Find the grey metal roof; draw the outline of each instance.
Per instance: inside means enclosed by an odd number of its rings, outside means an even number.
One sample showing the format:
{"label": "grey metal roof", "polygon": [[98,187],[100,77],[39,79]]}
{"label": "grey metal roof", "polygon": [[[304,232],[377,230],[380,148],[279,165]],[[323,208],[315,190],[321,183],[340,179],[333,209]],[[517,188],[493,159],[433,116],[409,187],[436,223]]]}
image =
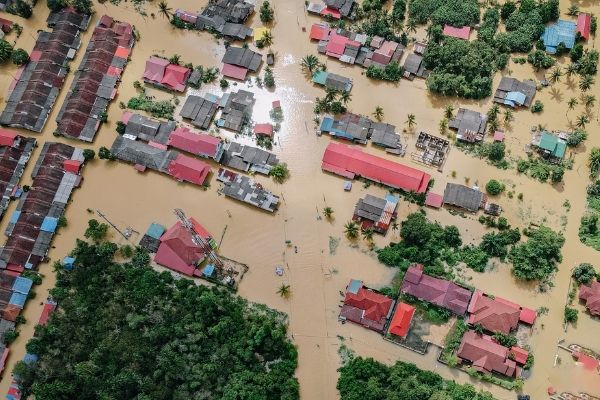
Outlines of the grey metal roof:
{"label": "grey metal roof", "polygon": [[379,220],[384,211],[387,201],[384,199],[380,198],[367,194],[364,199],[359,199],[355,207],[354,214],[367,219],[375,222]]}
{"label": "grey metal roof", "polygon": [[116,158],[130,163],[142,165],[148,168],[161,172],[166,172],[169,164],[177,155],[176,152],[160,149],[149,145],[143,142],[128,139],[121,136],[117,136],[111,148],[112,153]]}
{"label": "grey metal roof", "polygon": [[465,209],[471,212],[476,212],[481,206],[485,195],[480,191],[460,184],[448,183],[444,191],[443,202],[457,207]]}
{"label": "grey metal roof", "polygon": [[524,104],[525,108],[530,106],[537,90],[535,82],[532,80],[525,80],[521,82],[515,78],[509,77],[502,77],[498,87],[494,95],[493,101],[504,105],[504,100],[509,92],[519,92],[524,94],[526,98]]}
{"label": "grey metal roof", "polygon": [[225,181],[222,191],[225,196],[238,200],[267,211],[273,212],[277,209],[279,202],[279,197],[268,191],[263,188],[252,179],[246,176],[236,174],[234,181]]}
{"label": "grey metal roof", "polygon": [[339,91],[343,91],[350,92],[352,88],[352,80],[346,77],[332,73],[328,73],[325,83],[325,87]]}
{"label": "grey metal roof", "polygon": [[404,64],[404,71],[416,75],[418,74],[422,64],[423,57],[419,55],[413,53],[409,54],[408,54]]}
{"label": "grey metal roof", "polygon": [[480,135],[484,134],[487,123],[487,115],[468,109],[460,108],[457,113],[456,117],[454,119],[450,120],[448,124],[449,128],[457,130],[457,137],[463,137],[471,132],[480,134]]}
{"label": "grey metal roof", "polygon": [[183,118],[190,119],[193,125],[202,129],[208,129],[215,115],[218,108],[218,104],[200,96],[191,95],[186,100],[180,112],[180,116]]}
{"label": "grey metal roof", "polygon": [[245,171],[253,170],[267,175],[271,168],[280,162],[275,155],[265,150],[250,146],[242,145],[236,142],[231,142],[225,146],[223,154],[221,158],[220,163],[234,169]]}
{"label": "grey metal roof", "polygon": [[222,60],[223,63],[230,64],[242,67],[254,72],[258,71],[262,62],[262,55],[251,50],[246,48],[231,46],[229,46],[226,51],[224,56]]}

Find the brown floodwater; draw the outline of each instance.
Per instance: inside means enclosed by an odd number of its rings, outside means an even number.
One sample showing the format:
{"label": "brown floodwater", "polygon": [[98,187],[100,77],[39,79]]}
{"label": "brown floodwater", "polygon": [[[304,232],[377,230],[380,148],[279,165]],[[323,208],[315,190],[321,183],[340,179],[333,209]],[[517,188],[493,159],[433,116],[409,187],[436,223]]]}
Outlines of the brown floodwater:
{"label": "brown floodwater", "polygon": [[[341,325],[337,320],[342,291],[350,278],[361,279],[372,288],[388,285],[395,272],[379,263],[364,241],[352,246],[343,236],[343,224],[350,219],[357,199],[365,194],[384,195],[385,189],[356,183],[350,193],[343,191],[341,178],[320,172],[320,161],[330,138],[315,136],[312,110],[314,97],[324,94],[310,83],[299,67],[302,56],[316,53],[316,44],[308,42],[308,30],[316,19],[305,14],[302,0],[279,0],[275,2],[277,22],[273,25],[276,89],[271,91],[242,83],[231,87],[252,90],[258,97],[253,120],[266,123],[272,100],[281,99],[284,117],[273,151],[291,168],[291,178],[281,186],[260,175],[255,178],[283,198],[282,205],[274,216],[217,195],[217,181],[206,191],[153,172],[139,174],[129,165],[96,160],[85,167],[83,186],[75,192],[66,214],[69,224],[56,237],[49,255],[53,261],[62,258],[72,247],[76,238],[82,235],[92,210],[100,210],[121,229],[130,227],[142,234],[153,220],[168,226],[176,221],[173,208],[182,208],[188,216],[194,216],[218,239],[226,229],[220,253],[250,265],[250,269],[239,288],[240,296],[289,313],[289,332],[299,351],[298,377],[303,399],[338,399],[336,387],[340,358],[337,352],[342,339],[357,355],[370,356],[388,364],[402,359],[460,382],[471,382],[494,393],[500,399],[515,399],[515,394],[492,385],[475,382],[465,374],[437,363],[435,350],[424,357],[383,340],[378,334],[350,324]],[[578,343],[600,352],[599,322],[590,318],[579,304],[580,321],[565,333],[561,322],[572,267],[581,262],[595,262],[599,253],[580,243],[577,234],[579,220],[585,210],[585,188],[588,183],[585,151],[600,145],[598,109],[594,108],[586,144],[574,154],[574,168],[565,173],[564,183],[553,187],[516,174],[515,170],[502,171],[452,148],[442,173],[419,165],[435,177],[434,191],[441,193],[447,181],[483,185],[491,178],[501,179],[515,195],[512,199],[503,194],[498,200],[511,225],[521,227],[544,223],[565,233],[564,257],[550,292],[539,293],[534,286],[515,282],[507,265],[499,264],[484,274],[463,271],[470,284],[532,308],[549,307],[548,314],[539,318],[529,341],[536,357],[532,375],[523,389],[535,399],[544,398],[549,384],[561,391],[600,393],[600,377],[575,365],[566,352],[557,350],[557,342]],[[97,4],[93,23],[104,13],[134,24],[142,37],[133,49],[131,63],[126,67],[116,100],[109,107],[109,123],[103,125],[92,146],[53,137],[56,115],[72,79],[71,73],[42,134],[34,135],[42,141],[59,140],[83,147],[110,146],[115,136],[115,125],[122,112],[117,103],[136,95],[132,82],[140,79],[146,59],[153,54],[180,54],[184,62],[218,67],[225,47],[209,34],[176,30],[158,14],[154,4],[147,7],[148,16],[142,18],[128,2],[119,7]],[[416,114],[417,130],[437,134],[444,106],[450,103],[486,111],[491,101],[462,101],[430,95],[422,80],[393,84],[368,81],[361,69],[323,58],[329,70],[354,79],[350,110],[369,115],[378,104],[384,108],[385,120],[403,130],[408,113]],[[524,148],[530,140],[530,127],[541,124],[550,129],[568,129],[570,120],[583,111],[583,105],[566,115],[566,99],[580,95],[575,82],[564,81],[535,95],[546,104],[543,113],[535,115],[526,110],[515,112],[515,120],[507,130],[507,145],[511,157],[525,157]],[[0,387],[0,393],[6,393],[14,363],[22,358],[26,343],[41,312],[41,304],[55,281],[50,262],[39,267],[45,278],[23,313],[28,320],[14,344]],[[476,242],[486,230],[474,216],[451,215],[447,210],[426,211],[430,219],[459,226],[466,242]],[[38,29],[45,28],[46,2],[39,2],[30,21],[11,16],[25,28],[16,45],[31,52]],[[366,151],[411,165],[410,152],[414,150],[415,134],[403,133],[409,148],[406,158],[395,158],[368,144]],[[530,66],[509,64],[512,76],[525,79],[535,74]],[[0,94],[4,98],[15,68],[6,64],[0,82]],[[168,5],[196,11],[207,1],[171,0]],[[316,218],[326,204],[334,209],[334,219],[330,222]],[[93,28],[83,34],[83,45],[71,67],[79,65]],[[283,282],[291,285],[292,295],[287,301],[275,293]],[[402,202],[399,209],[399,221],[418,207]],[[374,238],[380,248],[398,237],[391,231],[387,236]],[[582,10],[600,14],[600,7],[587,1],[580,4]],[[329,237],[342,238],[335,254],[329,254]],[[25,184],[40,150],[36,151],[21,184]],[[216,85],[201,87],[200,92],[222,93]],[[279,277],[273,271],[277,265],[285,266],[285,276]],[[114,230],[111,239],[119,243],[127,242]],[[170,98],[166,93],[149,89],[157,98]],[[284,244],[287,239],[298,248],[298,254]],[[600,98],[597,84],[590,91]],[[213,133],[232,138],[231,134],[222,131]],[[140,237],[134,234],[130,241],[136,244]],[[570,3],[562,1],[563,13]],[[255,15],[252,25],[261,24]],[[562,205],[568,198],[570,210]],[[14,210],[14,202],[7,212],[8,216]],[[562,360],[555,365],[555,354]],[[4,230],[8,217],[0,225]],[[420,29],[416,36],[425,37]]]}

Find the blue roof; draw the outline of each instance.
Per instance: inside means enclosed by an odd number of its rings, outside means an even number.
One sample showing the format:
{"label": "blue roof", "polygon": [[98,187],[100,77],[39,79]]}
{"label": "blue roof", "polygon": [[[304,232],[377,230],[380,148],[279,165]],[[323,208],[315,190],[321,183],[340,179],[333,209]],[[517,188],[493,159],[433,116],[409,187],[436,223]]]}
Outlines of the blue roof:
{"label": "blue roof", "polygon": [[27,295],[29,292],[32,286],[33,282],[31,279],[23,277],[17,277],[14,282],[12,287],[12,291]]}
{"label": "blue roof", "polygon": [[27,364],[29,364],[38,360],[38,356],[34,354],[28,353],[27,352],[23,359],[23,361]]}
{"label": "blue roof", "polygon": [[10,301],[9,299],[9,304],[14,305],[20,306],[22,309],[24,306],[25,302],[27,298],[27,295],[15,292],[11,295]]}
{"label": "blue roof", "polygon": [[352,279],[349,284],[348,287],[347,291],[354,294],[357,294],[359,290],[362,286],[362,281],[360,280]]}
{"label": "blue roof", "polygon": [[209,264],[205,266],[202,272],[204,276],[211,277],[214,272],[215,268],[214,265],[210,264]]}
{"label": "blue roof", "polygon": [[11,216],[10,223],[16,223],[21,213],[21,211],[17,210],[15,210]]}
{"label": "blue roof", "polygon": [[505,101],[507,101],[518,104],[518,105],[522,105],[524,104],[526,99],[526,95],[524,93],[520,92],[508,92],[506,96]]}
{"label": "blue roof", "polygon": [[71,265],[75,262],[76,258],[67,256],[63,258],[63,263],[66,264],[71,264]]}
{"label": "blue roof", "polygon": [[572,21],[560,20],[554,24],[547,26],[541,37],[548,53],[552,54],[556,53],[557,46],[562,42],[566,48],[570,49],[574,46],[576,38],[576,23]]}
{"label": "blue roof", "polygon": [[393,203],[397,204],[399,201],[399,197],[393,195],[389,193],[385,195],[385,200],[391,203]]}
{"label": "blue roof", "polygon": [[162,236],[166,229],[165,227],[159,224],[153,222],[150,226],[146,232],[146,235],[158,240]]}
{"label": "blue roof", "polygon": [[329,132],[332,130],[333,122],[334,122],[333,118],[329,117],[324,117],[320,125],[320,130],[324,132]]}
{"label": "blue roof", "polygon": [[48,216],[44,218],[44,219],[41,226],[41,231],[50,232],[55,232],[57,227],[58,221],[58,219],[53,217],[48,217]]}

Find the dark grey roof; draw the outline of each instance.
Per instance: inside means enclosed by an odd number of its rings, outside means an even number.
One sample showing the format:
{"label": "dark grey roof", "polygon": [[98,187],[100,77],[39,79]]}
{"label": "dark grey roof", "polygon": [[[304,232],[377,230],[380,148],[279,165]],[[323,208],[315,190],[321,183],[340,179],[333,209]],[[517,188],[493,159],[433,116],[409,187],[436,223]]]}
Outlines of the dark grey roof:
{"label": "dark grey roof", "polygon": [[389,124],[381,123],[373,123],[371,128],[372,132],[371,137],[373,144],[392,149],[396,149],[401,147],[401,139],[400,135],[396,134],[395,130],[395,126]]}
{"label": "dark grey roof", "polygon": [[268,174],[272,167],[278,164],[279,161],[275,155],[265,150],[250,146],[242,145],[236,142],[231,142],[225,146],[223,155],[221,158],[220,163],[224,165],[238,170],[247,171],[253,171],[265,174]]}
{"label": "dark grey roof", "polygon": [[117,159],[134,164],[138,164],[160,172],[166,172],[169,164],[177,156],[176,152],[160,149],[143,142],[125,138],[122,136],[117,136],[111,148],[111,152]]}
{"label": "dark grey roof", "polygon": [[232,180],[220,178],[223,176],[223,170],[220,170],[218,180],[221,180],[224,184],[222,191],[225,196],[247,203],[251,205],[270,212],[273,212],[277,209],[279,201],[279,197],[275,195],[271,192],[264,189],[261,185],[256,183],[253,179],[236,173],[234,178]]}
{"label": "dark grey roof", "polygon": [[252,35],[252,29],[242,24],[226,22],[220,30],[221,34],[226,37],[240,40],[244,40]]}
{"label": "dark grey roof", "polygon": [[448,183],[445,189],[443,199],[444,204],[448,204],[465,209],[471,212],[476,212],[481,206],[485,195],[480,191],[460,184]]}
{"label": "dark grey roof", "polygon": [[236,92],[226,94],[226,101],[222,111],[221,116],[218,122],[219,126],[236,132],[240,132],[245,124],[249,121],[252,113],[252,108],[255,101],[253,93],[244,90],[240,90]]}
{"label": "dark grey roof", "polygon": [[358,216],[375,222],[379,221],[382,215],[384,210],[387,203],[385,199],[380,198],[367,194],[364,199],[359,199],[355,207],[354,214]]}
{"label": "dark grey roof", "polygon": [[325,87],[339,91],[343,91],[350,92],[353,84],[351,79],[343,76],[332,73],[328,73],[325,83]]}
{"label": "dark grey roof", "polygon": [[242,67],[254,72],[258,71],[262,62],[262,55],[251,50],[250,49],[232,46],[229,46],[226,51],[224,56],[222,60],[223,63],[230,64]]}
{"label": "dark grey roof", "polygon": [[471,142],[476,140],[470,140],[470,136],[477,135],[477,140],[483,140],[481,135],[485,134],[485,130],[487,122],[487,116],[478,112],[462,108],[460,108],[455,118],[450,120],[448,124],[449,128],[457,130],[457,139],[466,140]]}
{"label": "dark grey roof", "polygon": [[201,15],[197,18],[197,25],[200,29],[204,29],[205,27],[202,22],[199,26],[198,21],[201,19],[208,20],[220,18],[225,22],[238,23],[244,23],[249,16],[254,12],[254,7],[253,5],[242,0],[210,0],[207,6],[203,9]]}
{"label": "dark grey roof", "polygon": [[162,144],[167,144],[170,133],[176,128],[176,123],[173,121],[164,122],[155,120],[139,114],[132,114],[129,119],[126,126],[125,134],[134,136],[146,142],[151,141]]}
{"label": "dark grey roof", "polygon": [[520,81],[514,78],[510,77],[502,77],[498,87],[494,95],[493,101],[504,105],[504,100],[509,92],[518,92],[522,93],[526,96],[525,101],[523,105],[526,107],[530,107],[531,104],[536,92],[536,83],[532,80],[528,80]]}
{"label": "dark grey roof", "polygon": [[338,10],[343,17],[348,17],[350,14],[355,1],[353,0],[324,0],[324,1],[327,6],[332,8]]}
{"label": "dark grey roof", "polygon": [[422,63],[423,57],[419,55],[412,53],[408,54],[404,64],[404,71],[419,76],[419,72],[422,68]]}
{"label": "dark grey roof", "polygon": [[180,112],[180,116],[183,118],[190,119],[193,125],[202,129],[208,129],[212,120],[214,117],[218,108],[217,103],[203,97],[194,95],[190,95],[186,100]]}

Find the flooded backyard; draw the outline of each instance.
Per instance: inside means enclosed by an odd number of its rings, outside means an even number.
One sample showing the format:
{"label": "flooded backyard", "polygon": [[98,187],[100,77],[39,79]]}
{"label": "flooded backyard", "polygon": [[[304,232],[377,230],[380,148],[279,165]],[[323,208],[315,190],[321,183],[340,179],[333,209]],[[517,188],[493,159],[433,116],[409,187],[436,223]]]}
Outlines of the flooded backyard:
{"label": "flooded backyard", "polygon": [[[381,263],[363,240],[354,245],[344,237],[343,225],[351,219],[356,201],[367,193],[384,196],[386,189],[355,182],[352,192],[344,192],[342,178],[320,171],[324,149],[334,138],[315,135],[313,101],[325,91],[312,85],[299,66],[302,56],[317,53],[315,43],[310,43],[307,31],[317,19],[306,14],[302,0],[275,0],[276,23],[273,28],[276,88],[272,91],[252,85],[238,84],[229,89],[243,88],[255,92],[254,122],[268,122],[272,101],[281,100],[284,119],[272,150],[289,168],[291,177],[281,185],[264,176],[253,177],[282,198],[282,204],[274,216],[235,202],[216,193],[220,185],[213,176],[208,191],[153,172],[138,173],[128,164],[97,159],[84,166],[82,187],[75,191],[66,213],[68,226],[59,230],[49,254],[52,262],[39,266],[44,279],[23,314],[27,320],[14,344],[0,386],[0,396],[8,391],[13,366],[23,355],[49,289],[56,283],[51,263],[64,257],[84,231],[88,221],[98,209],[122,230],[129,227],[136,231],[129,241],[136,245],[152,221],[168,226],[176,222],[175,207],[198,220],[216,238],[223,236],[220,254],[247,264],[250,268],[239,288],[239,295],[289,314],[289,333],[299,352],[298,376],[302,399],[338,399],[336,385],[340,364],[339,347],[342,342],[357,354],[390,364],[402,359],[460,382],[471,382],[492,392],[499,399],[514,399],[516,395],[497,386],[472,380],[468,375],[436,362],[437,350],[433,345],[424,357],[382,339],[380,335],[356,325],[337,322],[343,291],[351,278],[360,279],[373,289],[388,285],[396,272]],[[408,145],[407,155],[400,159],[368,144],[364,151],[425,170],[435,178],[433,192],[442,193],[447,182],[484,186],[490,178],[500,179],[516,195],[511,199],[504,193],[498,200],[511,226],[521,228],[540,223],[564,232],[563,259],[550,290],[542,294],[535,285],[520,283],[511,276],[510,265],[499,264],[483,274],[464,269],[469,284],[533,309],[547,307],[550,311],[537,320],[529,341],[536,359],[531,377],[526,380],[523,391],[536,399],[545,398],[548,385],[559,390],[600,395],[600,376],[574,363],[566,352],[557,350],[558,341],[580,344],[600,352],[600,320],[591,318],[578,303],[580,314],[577,324],[563,331],[563,314],[572,268],[583,261],[597,264],[598,252],[578,241],[579,220],[585,211],[585,189],[589,182],[586,153],[600,143],[599,106],[594,107],[585,145],[577,149],[572,170],[566,170],[563,183],[553,186],[516,173],[516,169],[501,170],[452,147],[442,173],[413,162],[410,156],[419,130],[438,135],[444,108],[448,103],[484,112],[491,106],[491,98],[479,102],[434,96],[427,91],[424,80],[383,83],[366,79],[363,69],[321,57],[328,70],[354,79],[349,111],[369,116],[378,105],[384,109],[384,121],[404,129],[408,113],[416,116],[416,129],[401,134]],[[42,134],[21,131],[24,135],[37,137],[39,146],[31,158],[35,161],[44,141],[58,141],[84,148],[110,147],[116,135],[115,128],[123,112],[118,105],[137,95],[132,82],[141,79],[146,59],[152,54],[181,55],[181,61],[218,69],[225,46],[208,34],[174,29],[152,4],[147,7],[148,17],[142,17],[128,2],[116,7],[107,3],[94,5],[96,12],[70,70],[80,63],[95,22],[104,13],[133,24],[140,33],[116,96],[109,108],[108,117],[91,145],[54,137],[55,119],[74,74],[70,73]],[[580,96],[576,85],[564,80],[535,94],[546,105],[541,115],[520,109],[506,132],[509,157],[525,157],[524,148],[531,141],[530,127],[541,124],[552,130],[566,130],[583,106],[567,114],[567,98]],[[426,211],[429,219],[458,226],[465,242],[477,243],[486,229],[474,215],[453,215],[445,209]],[[16,45],[31,52],[38,29],[45,29],[46,2],[39,2],[30,21],[10,16],[25,28]],[[529,66],[510,63],[508,68],[516,78],[543,77]],[[0,92],[4,102],[15,68],[5,64],[0,82]],[[170,0],[169,7],[198,11],[207,1]],[[402,200],[398,213],[398,222],[420,207]],[[380,248],[399,238],[391,229],[385,237],[375,235],[375,245]],[[582,10],[600,15],[600,6],[587,1],[580,4]],[[285,299],[276,293],[282,282],[291,286],[291,298]],[[318,217],[326,205],[335,210],[332,222]],[[201,86],[200,93],[222,94],[217,84]],[[20,184],[30,184],[34,162],[30,162]],[[329,253],[330,238],[341,238],[334,255]],[[162,100],[173,96],[152,88],[148,92]],[[127,241],[112,229],[110,239],[121,245]],[[600,86],[595,84],[590,92],[600,98]],[[284,266],[284,276],[275,275],[276,266]],[[234,136],[223,131],[214,133],[233,140]],[[12,202],[6,214],[10,215],[18,202]],[[569,7],[569,1],[560,2],[563,12]],[[250,26],[260,25],[257,14]],[[8,222],[6,217],[0,225],[3,232]],[[497,73],[494,89],[502,77]]]}

